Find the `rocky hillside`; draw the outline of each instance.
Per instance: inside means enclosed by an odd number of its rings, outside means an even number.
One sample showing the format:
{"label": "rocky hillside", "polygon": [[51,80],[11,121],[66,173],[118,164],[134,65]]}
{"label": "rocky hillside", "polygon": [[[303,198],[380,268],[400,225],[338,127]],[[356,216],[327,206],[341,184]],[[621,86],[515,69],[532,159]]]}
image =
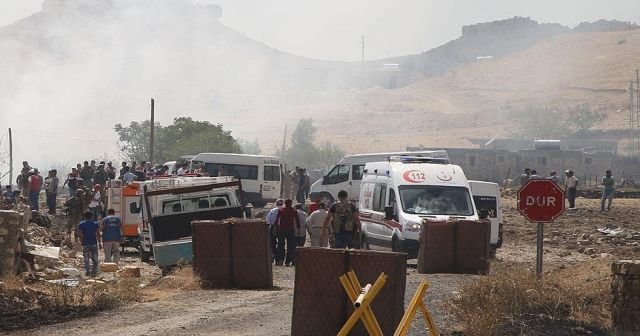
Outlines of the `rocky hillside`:
{"label": "rocky hillside", "polygon": [[[508,108],[543,102],[564,105],[587,101],[614,111],[624,104],[628,77],[639,61],[633,46],[638,42],[638,30],[625,23],[608,23],[610,32],[592,32],[606,30],[607,24],[584,24],[579,34],[557,24],[541,24],[523,17],[464,27],[460,38],[420,55],[368,62],[363,72],[359,64],[313,60],[281,52],[244,36],[219,22],[222,9],[216,5],[201,6],[182,0],[46,0],[41,11],[0,30],[0,124],[12,126],[16,139],[16,153],[29,153],[44,162],[65,162],[115,150],[114,124],[147,119],[149,98],[156,97],[156,119],[165,124],[177,115],[223,123],[237,136],[248,139],[259,138],[265,153],[278,144],[285,124],[293,126],[301,116],[315,118],[322,140],[330,139],[344,146],[349,152],[395,149],[418,144],[437,146],[466,145],[466,137],[486,137],[511,126],[502,111]],[[400,71],[380,71],[383,63],[399,63]],[[612,127],[622,119],[622,114],[610,117],[605,126]],[[75,149],[60,153],[61,146]],[[490,59],[476,60],[480,56],[494,56]],[[402,87],[392,91],[383,87]]]}

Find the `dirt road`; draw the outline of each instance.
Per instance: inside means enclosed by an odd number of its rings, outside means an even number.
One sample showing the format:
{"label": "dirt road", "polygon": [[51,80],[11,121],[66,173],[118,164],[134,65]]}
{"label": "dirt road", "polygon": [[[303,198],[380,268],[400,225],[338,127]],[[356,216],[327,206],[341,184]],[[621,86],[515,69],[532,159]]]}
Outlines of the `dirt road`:
{"label": "dirt road", "polygon": [[[294,267],[274,267],[274,289],[261,291],[227,290],[200,290],[181,292],[175,295],[150,302],[131,305],[86,318],[11,334],[18,335],[153,335],[289,335],[290,329],[293,297]],[[613,210],[609,213],[598,213],[598,201],[581,199],[578,203],[580,208],[566,214],[555,224],[550,224],[544,235],[548,241],[545,246],[545,271],[570,267],[597,259],[605,262],[618,258],[638,258],[640,249],[636,234],[640,229],[640,200],[615,200]],[[456,321],[442,306],[453,298],[461,285],[480,276],[443,274],[423,275],[417,274],[414,260],[409,260],[405,302],[410,300],[420,280],[427,279],[432,283],[427,296],[427,305],[442,333],[448,334],[457,329]],[[505,245],[500,249],[494,262],[532,269],[535,265],[535,226],[525,221],[517,213],[514,199],[505,199],[504,206],[506,228]],[[625,231],[617,238],[601,234],[595,230],[608,224],[615,224]],[[422,323],[415,320],[410,335],[425,335]]]}

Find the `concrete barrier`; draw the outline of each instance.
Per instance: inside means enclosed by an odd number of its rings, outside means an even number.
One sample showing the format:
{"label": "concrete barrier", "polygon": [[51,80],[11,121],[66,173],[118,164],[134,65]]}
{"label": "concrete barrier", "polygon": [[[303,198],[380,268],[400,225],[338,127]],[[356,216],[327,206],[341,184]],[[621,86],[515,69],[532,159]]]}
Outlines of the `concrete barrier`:
{"label": "concrete barrier", "polygon": [[19,213],[15,211],[0,211],[0,276],[4,276],[12,274],[15,270],[14,265],[14,258],[16,249],[18,246],[18,239],[20,236],[20,229],[23,224],[23,216]]}
{"label": "concrete barrier", "polygon": [[621,260],[613,263],[611,268],[612,276],[612,281],[611,285],[613,298],[611,307],[614,335],[619,336],[625,336],[640,335],[640,260]]}

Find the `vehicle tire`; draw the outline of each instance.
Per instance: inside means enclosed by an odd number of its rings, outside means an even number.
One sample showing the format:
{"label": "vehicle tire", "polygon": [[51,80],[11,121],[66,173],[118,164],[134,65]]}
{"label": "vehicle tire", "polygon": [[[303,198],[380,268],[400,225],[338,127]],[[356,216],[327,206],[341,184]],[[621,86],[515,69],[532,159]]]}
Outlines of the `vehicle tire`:
{"label": "vehicle tire", "polygon": [[492,247],[490,250],[490,259],[495,259],[497,251],[497,249]]}
{"label": "vehicle tire", "polygon": [[392,252],[402,252],[401,249],[399,241],[397,237],[395,235],[392,239],[391,246],[392,244]]}
{"label": "vehicle tire", "polygon": [[322,192],[321,194],[320,192],[319,198],[320,202],[323,202],[327,208],[334,202],[334,199],[331,194],[330,194],[326,192]]}

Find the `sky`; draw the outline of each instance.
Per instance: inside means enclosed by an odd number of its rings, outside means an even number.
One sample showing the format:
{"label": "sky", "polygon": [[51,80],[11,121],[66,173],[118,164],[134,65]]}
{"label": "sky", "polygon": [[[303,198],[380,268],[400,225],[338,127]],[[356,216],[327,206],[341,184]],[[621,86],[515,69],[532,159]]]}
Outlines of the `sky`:
{"label": "sky", "polygon": [[[542,22],[551,22],[574,26],[584,21],[593,21],[599,19],[617,19],[623,21],[640,22],[640,1],[634,0],[401,0],[184,0],[202,4],[216,3],[222,7],[223,23],[243,33],[272,47],[298,55],[319,59],[342,60],[359,60],[361,56],[361,36],[365,35],[365,59],[373,59],[419,53],[431,49],[459,36],[462,26],[517,16],[529,17]],[[0,0],[0,26],[4,26],[38,11],[44,0]]]}

